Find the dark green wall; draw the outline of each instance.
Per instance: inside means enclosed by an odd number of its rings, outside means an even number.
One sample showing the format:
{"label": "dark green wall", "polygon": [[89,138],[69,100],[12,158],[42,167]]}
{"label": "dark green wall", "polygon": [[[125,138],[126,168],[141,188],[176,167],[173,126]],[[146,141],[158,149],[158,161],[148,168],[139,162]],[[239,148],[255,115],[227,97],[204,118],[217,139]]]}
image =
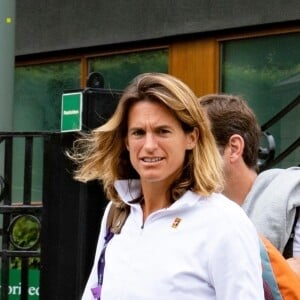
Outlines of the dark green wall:
{"label": "dark green wall", "polygon": [[214,0],[111,0],[107,1],[101,0],[21,0],[17,2],[16,55],[23,55],[64,50],[85,47],[111,45],[127,42],[157,39],[181,35],[227,29],[294,21],[300,20],[300,0],[294,0]]}

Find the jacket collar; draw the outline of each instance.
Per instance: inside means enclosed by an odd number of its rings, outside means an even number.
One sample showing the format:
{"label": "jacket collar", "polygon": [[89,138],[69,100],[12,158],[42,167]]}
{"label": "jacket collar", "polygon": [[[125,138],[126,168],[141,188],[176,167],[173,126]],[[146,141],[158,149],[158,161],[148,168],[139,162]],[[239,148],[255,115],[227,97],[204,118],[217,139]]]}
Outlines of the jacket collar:
{"label": "jacket collar", "polygon": [[[126,204],[131,205],[132,205],[132,201],[136,200],[137,198],[141,196],[141,189],[140,180],[135,179],[132,179],[128,180],[117,180],[114,185],[120,197]],[[201,198],[205,198],[189,190],[183,194],[181,198],[180,198],[171,205],[169,209],[175,209],[184,206],[192,206],[196,204],[199,200]]]}

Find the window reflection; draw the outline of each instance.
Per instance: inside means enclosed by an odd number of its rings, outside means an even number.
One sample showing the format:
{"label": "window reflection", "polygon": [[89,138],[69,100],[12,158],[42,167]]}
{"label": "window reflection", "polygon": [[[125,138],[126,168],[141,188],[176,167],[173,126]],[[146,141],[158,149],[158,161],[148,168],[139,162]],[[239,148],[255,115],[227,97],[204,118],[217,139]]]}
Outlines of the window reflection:
{"label": "window reflection", "polygon": [[72,89],[79,88],[80,84],[80,61],[65,62],[21,67],[16,68],[15,77],[14,115],[14,131],[58,131],[60,128],[60,118],[61,100],[62,94],[65,89]]}
{"label": "window reflection", "polygon": [[160,49],[162,50],[157,50],[137,52],[124,54],[113,55],[102,57],[94,58],[89,60],[89,72],[98,72],[102,74],[104,78],[104,87],[110,89],[124,89],[135,76],[141,73],[148,72],[157,72],[168,73],[168,49]]}
{"label": "window reflection", "polygon": [[[261,125],[263,125],[290,103],[300,94],[300,34],[278,35],[223,42],[222,47],[222,61],[221,88],[223,92],[237,94],[241,95],[247,99],[250,105],[254,110]],[[276,156],[281,153],[299,137],[300,133],[300,107],[299,105],[287,114],[279,121],[267,130],[275,137],[276,147]],[[277,166],[284,167],[293,166],[298,164],[300,160],[300,150],[298,146],[282,163]]]}

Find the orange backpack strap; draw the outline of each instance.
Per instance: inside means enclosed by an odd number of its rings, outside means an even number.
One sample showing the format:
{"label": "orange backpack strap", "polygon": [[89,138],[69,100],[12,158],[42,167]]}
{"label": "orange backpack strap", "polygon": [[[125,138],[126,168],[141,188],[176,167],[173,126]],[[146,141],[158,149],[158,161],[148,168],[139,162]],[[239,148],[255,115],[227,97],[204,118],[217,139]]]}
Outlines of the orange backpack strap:
{"label": "orange backpack strap", "polygon": [[264,237],[261,237],[260,247],[261,249],[261,257],[263,268],[263,274],[264,284],[268,285],[272,293],[273,298],[269,298],[275,300],[279,299],[288,300],[296,299],[300,299],[300,279],[295,272],[291,269],[286,260],[282,255],[270,241]]}

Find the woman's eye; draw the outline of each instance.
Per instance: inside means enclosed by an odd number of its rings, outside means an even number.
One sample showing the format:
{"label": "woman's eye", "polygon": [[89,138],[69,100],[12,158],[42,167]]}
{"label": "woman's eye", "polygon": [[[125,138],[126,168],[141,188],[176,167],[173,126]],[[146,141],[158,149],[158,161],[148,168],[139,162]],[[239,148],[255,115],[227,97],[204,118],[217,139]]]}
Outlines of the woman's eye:
{"label": "woman's eye", "polygon": [[134,130],[134,132],[133,130],[131,134],[134,136],[140,136],[144,134],[144,131],[142,130]]}
{"label": "woman's eye", "polygon": [[168,129],[162,128],[159,130],[159,134],[166,134],[170,132]]}

